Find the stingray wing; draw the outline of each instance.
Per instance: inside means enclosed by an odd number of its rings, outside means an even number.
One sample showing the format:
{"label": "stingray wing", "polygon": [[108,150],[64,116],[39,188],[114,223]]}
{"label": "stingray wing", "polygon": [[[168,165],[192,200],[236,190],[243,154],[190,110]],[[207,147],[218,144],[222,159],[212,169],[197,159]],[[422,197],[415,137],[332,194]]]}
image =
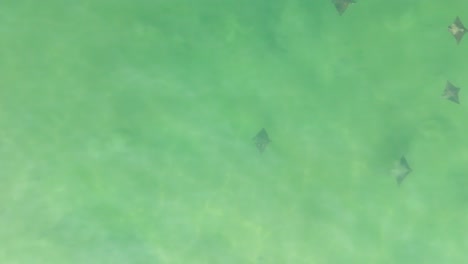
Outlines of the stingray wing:
{"label": "stingray wing", "polygon": [[463,24],[458,16],[457,16],[455,20],[454,24],[459,28],[465,29]]}
{"label": "stingray wing", "polygon": [[450,95],[458,93],[459,89],[458,87],[454,86],[451,82],[447,81],[446,86],[444,91],[444,95]]}
{"label": "stingray wing", "polygon": [[454,23],[459,29],[463,29],[462,30],[456,33],[454,37],[456,38],[457,44],[460,42],[464,35],[467,30],[464,26],[459,17],[457,16]]}
{"label": "stingray wing", "polygon": [[405,157],[403,155],[397,163],[396,162],[394,169],[392,170],[392,174],[396,179],[399,186],[411,171],[412,171]]}
{"label": "stingray wing", "polygon": [[447,80],[446,88],[445,88],[443,96],[449,100],[455,103],[459,104],[459,99],[458,95],[460,88],[457,87],[448,81]]}
{"label": "stingray wing", "polygon": [[337,12],[338,10],[339,15],[342,15],[346,10],[349,4],[348,2],[342,1],[335,1],[335,5]]}
{"label": "stingray wing", "polygon": [[454,87],[456,87],[449,81],[447,81],[446,84],[446,90],[449,90],[453,88]]}
{"label": "stingray wing", "polygon": [[403,155],[400,160],[400,165],[408,171],[408,174],[410,170],[411,172],[411,169],[405,157]]}
{"label": "stingray wing", "polygon": [[259,140],[263,141],[264,142],[270,142],[270,140],[268,134],[264,128],[258,133],[256,138]]}
{"label": "stingray wing", "polygon": [[400,185],[401,185],[401,184],[408,174],[408,173],[401,175],[397,177],[397,184]]}
{"label": "stingray wing", "polygon": [[459,104],[459,100],[458,95],[455,95],[451,96],[447,99],[455,103]]}
{"label": "stingray wing", "polygon": [[400,169],[399,169],[397,174],[396,177],[398,185],[400,185],[410,172],[412,171],[405,157],[403,155],[400,159],[399,165]]}
{"label": "stingray wing", "polygon": [[459,44],[465,33],[465,31],[461,31],[457,32],[454,36],[456,40],[457,44]]}

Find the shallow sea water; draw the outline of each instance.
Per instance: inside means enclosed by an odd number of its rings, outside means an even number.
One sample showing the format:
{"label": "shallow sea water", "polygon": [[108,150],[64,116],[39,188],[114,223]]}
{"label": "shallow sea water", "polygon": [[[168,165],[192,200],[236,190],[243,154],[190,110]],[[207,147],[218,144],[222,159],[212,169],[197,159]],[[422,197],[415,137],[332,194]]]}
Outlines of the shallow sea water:
{"label": "shallow sea water", "polygon": [[[0,263],[17,264],[63,263],[78,264],[130,263],[134,264],[281,263],[466,263],[468,243],[468,149],[468,94],[468,36],[458,46],[446,27],[458,16],[468,25],[468,6],[465,0],[433,1],[359,1],[339,17],[331,1],[280,0],[170,1],[45,1],[5,1],[0,4],[0,189]],[[392,165],[404,154],[413,170],[399,188],[391,175]],[[460,106],[440,98],[447,79],[460,88]],[[251,138],[264,127],[273,141],[260,155]]]}

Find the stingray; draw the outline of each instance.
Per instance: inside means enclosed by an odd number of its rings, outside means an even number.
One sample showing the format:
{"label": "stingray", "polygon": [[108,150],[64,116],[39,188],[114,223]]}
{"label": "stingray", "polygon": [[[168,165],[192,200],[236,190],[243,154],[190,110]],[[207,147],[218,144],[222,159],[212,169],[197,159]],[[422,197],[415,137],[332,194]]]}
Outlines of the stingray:
{"label": "stingray", "polygon": [[396,178],[398,186],[399,184],[400,186],[403,181],[412,170],[409,166],[407,161],[405,157],[403,155],[395,166],[393,170],[392,171],[392,175]]}
{"label": "stingray", "polygon": [[442,96],[447,99],[455,103],[459,104],[459,95],[460,88],[457,87],[448,81],[447,81],[445,89]]}
{"label": "stingray", "polygon": [[255,142],[257,149],[261,152],[263,152],[268,144],[271,142],[267,133],[265,129],[263,128],[262,128],[253,139]]}
{"label": "stingray", "polygon": [[459,17],[457,16],[454,22],[448,27],[449,31],[454,37],[456,40],[457,44],[459,44],[463,36],[467,30],[462,23]]}
{"label": "stingray", "polygon": [[350,4],[353,4],[357,2],[354,0],[332,0],[334,4],[337,11],[338,11],[339,15],[342,15],[346,10]]}

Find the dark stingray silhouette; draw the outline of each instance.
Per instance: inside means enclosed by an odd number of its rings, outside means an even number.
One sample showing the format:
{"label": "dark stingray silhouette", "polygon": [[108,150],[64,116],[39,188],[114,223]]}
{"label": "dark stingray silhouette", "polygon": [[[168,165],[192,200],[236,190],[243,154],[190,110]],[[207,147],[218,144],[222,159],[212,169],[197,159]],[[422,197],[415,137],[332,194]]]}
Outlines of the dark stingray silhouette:
{"label": "dark stingray silhouette", "polygon": [[342,15],[347,9],[350,4],[353,4],[357,2],[354,0],[332,0],[333,4],[334,2],[335,7],[339,14],[340,15]]}
{"label": "dark stingray silhouette", "polygon": [[393,170],[392,171],[392,175],[396,178],[398,186],[399,184],[400,186],[403,181],[408,175],[412,170],[409,165],[405,157],[403,155],[395,166]]}
{"label": "dark stingray silhouette", "polygon": [[253,139],[255,142],[257,149],[261,152],[263,152],[268,144],[271,142],[267,133],[265,129],[263,128],[262,128]]}
{"label": "dark stingray silhouette", "polygon": [[460,88],[457,87],[448,81],[447,81],[445,89],[442,96],[447,99],[455,103],[459,104],[459,94]]}
{"label": "dark stingray silhouette", "polygon": [[459,44],[464,35],[467,30],[464,26],[459,17],[457,16],[455,20],[448,28],[449,32],[453,35],[456,40],[457,44]]}

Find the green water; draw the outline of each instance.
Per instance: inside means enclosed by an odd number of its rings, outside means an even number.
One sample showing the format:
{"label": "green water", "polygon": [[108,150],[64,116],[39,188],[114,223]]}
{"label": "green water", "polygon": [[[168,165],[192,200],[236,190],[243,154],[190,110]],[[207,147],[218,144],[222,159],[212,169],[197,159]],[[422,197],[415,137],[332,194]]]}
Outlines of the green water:
{"label": "green water", "polygon": [[[468,25],[467,0],[432,1],[361,1],[339,16],[330,1],[282,0],[235,0],[25,1],[0,2],[0,264],[56,264],[129,264],[354,263],[467,263],[468,241],[468,136],[468,63],[468,36],[458,46],[446,28],[458,16]],[[390,173],[394,163],[404,154],[413,170],[399,188]],[[460,106],[440,97],[447,79],[460,88]],[[260,155],[251,139],[264,126],[273,142]]]}

